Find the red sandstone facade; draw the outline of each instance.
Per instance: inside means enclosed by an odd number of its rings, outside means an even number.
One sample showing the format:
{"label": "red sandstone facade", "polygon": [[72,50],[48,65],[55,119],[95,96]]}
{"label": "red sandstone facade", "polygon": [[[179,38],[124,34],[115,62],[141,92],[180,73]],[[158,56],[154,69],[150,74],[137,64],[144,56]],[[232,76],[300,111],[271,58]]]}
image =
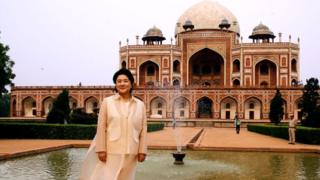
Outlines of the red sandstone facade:
{"label": "red sandstone facade", "polygon": [[[275,37],[266,25],[260,24],[254,28],[251,37],[253,43],[243,43],[240,35],[238,23],[231,13],[220,5],[209,1],[204,1],[187,10],[180,18],[176,25],[175,44],[172,39],[170,44],[162,44],[164,38],[160,29],[154,27],[148,30],[142,39],[144,44],[139,44],[139,36],[135,45],[128,44],[119,48],[119,66],[127,68],[133,73],[136,83],[134,95],[146,103],[148,118],[169,119],[173,118],[192,119],[196,118],[213,119],[232,119],[237,111],[240,119],[253,120],[268,119],[270,102],[278,87],[285,101],[285,118],[291,115],[298,117],[300,111],[298,105],[302,95],[302,89],[297,84],[300,75],[299,68],[299,44],[292,43],[290,37],[288,42],[281,42],[280,33],[278,42],[273,41]],[[103,98],[113,94],[113,86],[72,86],[68,87],[13,87],[11,98],[11,117],[45,117],[51,108],[53,100],[64,88],[69,89],[70,97],[70,107],[84,107],[89,114],[94,108],[98,108]],[[225,17],[214,22],[206,20],[208,13],[215,13],[213,17]],[[207,7],[204,11],[202,7]]]}

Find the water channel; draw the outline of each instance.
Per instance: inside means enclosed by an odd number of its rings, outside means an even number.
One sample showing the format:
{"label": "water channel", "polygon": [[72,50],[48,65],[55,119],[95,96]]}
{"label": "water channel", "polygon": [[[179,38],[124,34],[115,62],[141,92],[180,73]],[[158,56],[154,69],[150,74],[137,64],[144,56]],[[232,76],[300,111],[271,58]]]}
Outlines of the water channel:
{"label": "water channel", "polygon": [[[257,180],[280,179],[286,180],[291,179],[303,180],[306,179],[320,179],[320,154],[302,153],[277,153],[255,152],[233,152],[211,151],[186,151],[187,155],[184,161],[185,165],[173,165],[172,151],[160,150],[151,150],[146,161],[138,165],[136,177],[137,180],[167,180],[171,179],[176,180],[185,180],[238,179],[253,179]],[[13,160],[0,161],[0,180],[74,180],[78,179],[81,164],[87,150],[86,148],[74,148],[39,154],[37,155],[11,159]]]}

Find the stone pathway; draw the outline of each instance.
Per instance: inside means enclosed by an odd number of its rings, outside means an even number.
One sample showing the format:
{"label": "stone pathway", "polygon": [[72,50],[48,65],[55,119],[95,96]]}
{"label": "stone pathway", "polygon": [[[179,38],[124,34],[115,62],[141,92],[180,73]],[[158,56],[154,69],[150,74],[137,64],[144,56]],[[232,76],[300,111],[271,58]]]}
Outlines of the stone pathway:
{"label": "stone pathway", "polygon": [[28,155],[55,150],[67,148],[78,147],[88,147],[91,141],[89,140],[54,140],[26,139],[1,139],[0,142],[0,160],[5,159]]}
{"label": "stone pathway", "polygon": [[240,134],[236,134],[235,128],[205,128],[201,136],[195,144],[193,149],[198,150],[228,150],[233,151],[231,150],[240,151],[261,151],[284,152],[311,152],[320,153],[320,145],[310,145],[298,143],[294,145],[288,144],[288,140],[273,137],[252,132],[248,131],[245,127],[241,129]]}

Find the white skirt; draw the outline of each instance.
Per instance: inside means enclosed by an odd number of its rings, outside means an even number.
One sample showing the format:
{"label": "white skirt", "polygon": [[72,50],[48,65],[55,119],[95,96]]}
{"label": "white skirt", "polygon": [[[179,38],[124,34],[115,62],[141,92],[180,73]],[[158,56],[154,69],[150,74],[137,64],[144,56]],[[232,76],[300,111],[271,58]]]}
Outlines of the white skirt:
{"label": "white skirt", "polygon": [[99,160],[97,154],[95,151],[96,142],[95,144],[95,138],[94,138],[87,153],[81,169],[80,176],[80,180],[135,180],[135,173],[137,161],[136,155],[126,154],[107,154],[107,159],[106,163]]}

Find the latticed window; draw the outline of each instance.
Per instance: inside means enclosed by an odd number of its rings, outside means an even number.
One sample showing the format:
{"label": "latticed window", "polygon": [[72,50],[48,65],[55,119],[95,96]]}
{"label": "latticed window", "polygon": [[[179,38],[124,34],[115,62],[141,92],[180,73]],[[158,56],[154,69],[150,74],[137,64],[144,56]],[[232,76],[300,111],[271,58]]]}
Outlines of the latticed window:
{"label": "latticed window", "polygon": [[250,103],[249,106],[250,109],[254,109],[254,103]]}
{"label": "latticed window", "polygon": [[240,72],[240,61],[239,60],[235,60],[233,63],[233,72]]}
{"label": "latticed window", "polygon": [[199,74],[199,66],[198,65],[194,65],[192,68],[193,75],[194,74]]}
{"label": "latticed window", "polygon": [[155,68],[152,66],[148,66],[147,69],[147,75],[149,76],[153,76],[155,73]]}
{"label": "latticed window", "polygon": [[269,84],[265,81],[261,82],[260,86],[265,87],[269,86],[267,85]]}
{"label": "latticed window", "polygon": [[123,67],[121,68],[126,68],[126,63],[127,62],[123,61],[121,66]]}
{"label": "latticed window", "polygon": [[180,105],[179,109],[180,108],[184,108],[185,107],[185,103],[183,102],[181,102]]}
{"label": "latticed window", "polygon": [[202,74],[206,75],[211,73],[211,70],[210,65],[204,65],[202,68]]}
{"label": "latticed window", "polygon": [[180,117],[184,117],[184,111],[182,111],[184,110],[180,111]]}
{"label": "latticed window", "polygon": [[260,67],[260,73],[263,75],[268,75],[269,73],[269,68],[267,64],[262,64]]}
{"label": "latticed window", "polygon": [[234,87],[235,86],[239,86],[240,85],[240,81],[237,79],[236,78],[233,82]]}
{"label": "latticed window", "polygon": [[230,103],[226,103],[226,109],[230,109]]}
{"label": "latticed window", "polygon": [[180,63],[177,59],[175,62],[174,60],[173,67],[173,71],[177,73],[180,73]]}
{"label": "latticed window", "polygon": [[174,87],[175,86],[179,86],[180,84],[179,80],[175,79],[173,82]]}
{"label": "latticed window", "polygon": [[297,62],[294,58],[291,62],[291,68],[292,72],[297,72]]}

